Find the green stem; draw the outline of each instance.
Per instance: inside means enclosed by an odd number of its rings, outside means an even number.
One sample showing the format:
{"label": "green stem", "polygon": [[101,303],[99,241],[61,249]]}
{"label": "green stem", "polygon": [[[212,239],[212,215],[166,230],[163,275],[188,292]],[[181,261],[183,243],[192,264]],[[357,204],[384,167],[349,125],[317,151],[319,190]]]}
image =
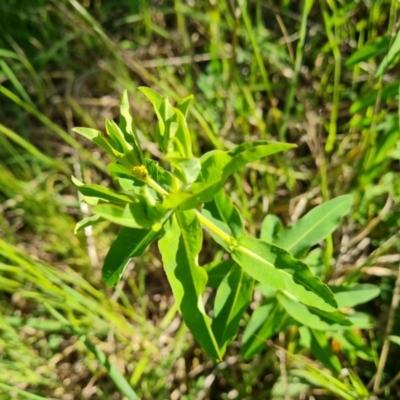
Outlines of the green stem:
{"label": "green stem", "polygon": [[219,237],[229,246],[231,246],[234,238],[228,235],[210,221],[202,214],[197,210],[195,210],[197,217],[202,225],[213,233]]}

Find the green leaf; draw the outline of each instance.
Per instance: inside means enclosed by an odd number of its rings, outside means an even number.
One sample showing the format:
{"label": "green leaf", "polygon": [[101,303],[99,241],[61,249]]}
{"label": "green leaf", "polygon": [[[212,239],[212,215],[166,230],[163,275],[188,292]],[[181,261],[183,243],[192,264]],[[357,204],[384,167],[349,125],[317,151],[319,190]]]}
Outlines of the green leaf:
{"label": "green leaf", "polygon": [[94,225],[101,222],[102,222],[106,221],[98,215],[94,215],[83,219],[77,223],[74,230],[74,234],[75,234],[84,229],[87,227]]}
{"label": "green leaf", "polygon": [[169,162],[174,169],[172,173],[186,185],[192,184],[196,179],[201,169],[200,159],[194,158],[184,158],[179,156],[171,155],[165,156],[165,160]]}
{"label": "green leaf", "polygon": [[360,304],[366,303],[376,297],[380,294],[380,288],[372,284],[357,284],[349,287],[339,286],[332,286],[330,287],[334,294],[338,304],[338,308],[350,308]]}
{"label": "green leaf", "polygon": [[119,193],[105,187],[99,185],[93,184],[84,184],[77,179],[73,176],[71,176],[72,181],[76,185],[79,192],[88,197],[96,197],[112,203],[133,203],[135,200],[131,197],[127,195]]}
{"label": "green leaf", "polygon": [[324,203],[316,207],[310,211],[303,217],[288,228],[282,231],[278,236],[275,242],[277,246],[282,247],[297,258],[304,256],[306,252],[310,247],[324,239],[335,229],[339,223],[340,218],[349,211],[352,201],[352,195],[344,195]]}
{"label": "green leaf", "polygon": [[350,321],[342,314],[335,312],[327,312],[306,306],[290,296],[283,293],[278,292],[276,296],[278,300],[292,318],[304,325],[314,329],[327,331],[328,330],[335,330],[344,329],[352,325]]}
{"label": "green leaf", "polygon": [[214,317],[212,323],[212,329],[222,355],[224,354],[227,346],[236,336],[240,320],[243,314],[250,302],[252,297],[254,280],[241,268],[236,263],[219,285],[216,295],[214,306]]}
{"label": "green leaf", "polygon": [[253,141],[255,142],[245,143],[227,152],[217,150],[211,151],[205,154],[200,158],[201,164],[201,170],[199,175],[195,182],[191,186],[189,192],[193,195],[188,199],[184,201],[179,207],[182,211],[194,208],[200,204],[211,201],[213,197],[223,186],[228,177],[233,173],[244,167],[246,164],[267,156],[273,154],[296,147],[290,144],[264,141]]}
{"label": "green leaf", "polygon": [[124,135],[126,141],[131,144],[133,148],[134,157],[138,162],[137,166],[144,164],[144,158],[140,142],[135,129],[132,116],[131,116],[127,90],[124,91],[121,97],[120,110],[120,128]]}
{"label": "green leaf", "polygon": [[90,140],[102,148],[110,155],[120,160],[123,156],[123,154],[114,149],[111,145],[107,138],[103,137],[102,133],[96,129],[81,127],[76,127],[72,129],[72,130]]}
{"label": "green leaf", "polygon": [[106,131],[109,136],[112,140],[116,150],[124,154],[130,150],[126,141],[123,133],[119,127],[113,120],[107,119],[106,119],[105,123]]}
{"label": "green leaf", "polygon": [[187,125],[185,115],[177,108],[173,108],[176,114],[173,120],[177,122],[177,127],[174,136],[171,135],[172,141],[175,151],[179,151],[179,153],[182,157],[189,158],[193,158],[192,149],[192,144],[191,135]]}
{"label": "green leaf", "polygon": [[201,170],[197,178],[188,191],[191,195],[191,197],[183,202],[179,209],[186,210],[194,208],[200,204],[212,200],[213,196],[220,190],[221,190],[224,182],[223,177],[223,171],[232,159],[226,152],[216,150],[203,155],[200,160],[201,162]]}
{"label": "green leaf", "polygon": [[389,335],[388,338],[391,342],[400,346],[400,337],[398,336],[393,335]]}
{"label": "green leaf", "polygon": [[211,324],[209,319],[205,312],[202,301],[202,297],[207,281],[207,274],[203,268],[199,267],[196,260],[202,245],[202,231],[194,210],[186,212],[178,212],[169,219],[165,225],[162,238],[158,242],[163,261],[165,271],[173,292],[178,307],[186,324],[196,339],[202,347],[210,356],[216,360],[220,360],[222,356],[211,328]]}
{"label": "green leaf", "polygon": [[302,345],[307,348],[310,349],[317,359],[323,363],[326,367],[339,374],[341,373],[342,367],[340,362],[337,356],[333,352],[328,342],[326,335],[321,331],[316,330],[312,330],[304,326],[299,328],[301,339]]}
{"label": "green leaf", "polygon": [[226,275],[228,275],[231,270],[236,263],[232,259],[228,259],[228,260],[212,262],[203,266],[203,267],[207,273],[208,277],[207,286],[215,289],[219,286]]}
{"label": "green leaf", "polygon": [[376,57],[385,52],[386,52],[389,47],[390,41],[390,35],[384,36],[378,36],[377,38],[358,49],[347,59],[345,63],[346,67],[351,67],[360,62],[368,60],[369,58]]}
{"label": "green leaf", "polygon": [[128,204],[124,207],[110,204],[99,204],[93,208],[93,212],[105,219],[120,225],[131,228],[153,228],[157,231],[158,224],[166,212],[156,207],[152,207],[146,204],[146,200],[142,197],[138,203]]}
{"label": "green leaf", "polygon": [[262,140],[257,140],[259,141],[247,142],[242,144],[227,152],[232,159],[231,162],[226,167],[223,172],[225,180],[233,173],[241,169],[246,165],[257,160],[264,158],[267,156],[298,147],[294,144],[274,142]]}
{"label": "green leaf", "polygon": [[278,216],[272,214],[268,214],[264,219],[262,225],[260,235],[260,239],[265,241],[267,242],[274,243],[277,236],[283,229],[283,225],[282,222]]}
{"label": "green leaf", "polygon": [[159,235],[159,233],[152,230],[144,229],[136,229],[123,227],[120,230],[117,237],[111,246],[106,256],[102,270],[102,280],[109,286],[113,286],[118,283],[126,266],[132,258],[140,256],[146,249]]}
{"label": "green leaf", "polygon": [[287,251],[269,243],[250,237],[240,237],[237,242],[237,246],[233,246],[232,251],[232,258],[250,275],[259,282],[272,287],[276,289],[288,292],[302,302],[308,305],[327,311],[334,311],[338,305],[332,293],[326,285],[318,278],[311,273],[307,265],[291,256]]}
{"label": "green leaf", "polygon": [[[220,190],[214,197],[212,201],[205,203],[202,210],[202,214],[210,221],[221,230],[228,235],[236,238],[246,235],[241,216],[239,212],[228,197]],[[214,240],[229,252],[227,244],[217,235],[210,231],[209,231]]]}
{"label": "green leaf", "polygon": [[377,70],[375,74],[375,78],[379,78],[384,74],[388,67],[391,67],[397,56],[400,52],[400,31],[398,31],[394,40],[387,54],[382,61]]}
{"label": "green leaf", "polygon": [[190,95],[186,97],[177,102],[176,108],[178,108],[186,118],[188,111],[190,105],[194,99],[194,95]]}
{"label": "green leaf", "polygon": [[249,321],[246,326],[243,336],[241,349],[241,353],[244,359],[248,360],[265,348],[267,344],[267,340],[277,333],[286,329],[293,324],[293,321],[279,304],[276,298],[273,298],[268,300],[254,311]]}
{"label": "green leaf", "polygon": [[332,337],[337,340],[340,344],[344,351],[353,351],[359,357],[367,361],[373,361],[374,357],[374,354],[372,350],[364,341],[362,337],[353,330],[344,330],[346,331],[333,332]]}

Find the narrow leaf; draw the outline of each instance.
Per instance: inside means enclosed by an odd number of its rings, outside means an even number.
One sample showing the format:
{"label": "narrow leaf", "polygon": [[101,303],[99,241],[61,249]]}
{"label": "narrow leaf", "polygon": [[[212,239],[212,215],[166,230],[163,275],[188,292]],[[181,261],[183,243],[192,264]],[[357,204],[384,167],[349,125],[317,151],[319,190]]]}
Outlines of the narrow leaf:
{"label": "narrow leaf", "polygon": [[74,234],[75,234],[84,229],[87,227],[94,225],[101,222],[106,221],[98,215],[94,215],[83,219],[77,223],[74,230]]}
{"label": "narrow leaf", "polygon": [[393,62],[398,54],[400,53],[400,31],[398,31],[394,40],[387,54],[384,58],[379,66],[377,72],[376,70],[375,78],[380,78],[390,66],[392,66]]}
{"label": "narrow leaf", "polygon": [[77,179],[73,175],[71,178],[74,184],[76,185],[79,192],[88,197],[96,197],[110,202],[117,203],[133,203],[134,199],[127,195],[120,193],[114,191],[108,188],[99,185],[93,184],[84,184]]}
{"label": "narrow leaf", "polygon": [[369,58],[376,57],[388,50],[390,42],[390,35],[384,36],[378,36],[377,38],[358,49],[347,59],[345,63],[346,67],[351,67],[360,62],[368,60]]}
{"label": "narrow leaf", "polygon": [[254,280],[241,268],[236,263],[219,285],[216,295],[214,306],[214,317],[212,323],[212,329],[222,354],[224,354],[226,347],[236,336],[240,320],[250,301],[253,291]]}
{"label": "narrow leaf", "polygon": [[136,229],[123,227],[120,230],[117,237],[110,248],[105,259],[102,271],[102,280],[109,286],[114,286],[120,279],[126,266],[132,258],[140,256],[145,250],[159,235],[159,233],[152,230],[144,229]]}
{"label": "narrow leaf", "polygon": [[131,228],[150,228],[158,226],[157,223],[161,221],[163,215],[162,211],[147,205],[143,199],[143,201],[138,203],[128,204],[124,207],[110,204],[99,204],[93,208],[93,212],[105,219],[120,225]]}
{"label": "narrow leaf", "polygon": [[283,226],[281,221],[279,217],[275,215],[271,214],[268,214],[264,219],[262,225],[260,235],[260,239],[265,241],[267,242],[274,243],[276,238],[281,231],[283,230]]}
{"label": "narrow leaf", "polygon": [[312,330],[304,326],[299,329],[302,345],[311,350],[317,359],[323,363],[326,367],[339,374],[342,369],[341,364],[337,356],[333,352],[329,345],[328,341],[325,334],[322,331]]}
{"label": "narrow leaf", "polygon": [[296,145],[287,143],[272,142],[263,140],[257,140],[259,141],[247,142],[242,144],[227,152],[232,159],[224,170],[224,180],[233,173],[241,169],[246,165],[257,160],[264,158],[267,156],[291,149],[297,147]]}
{"label": "narrow leaf", "polygon": [[144,158],[140,142],[135,129],[133,119],[130,112],[130,108],[127,90],[125,90],[121,96],[120,111],[120,128],[124,135],[126,141],[132,145],[134,154],[138,162],[138,165],[142,165],[144,162]]}
{"label": "narrow leaf", "polygon": [[110,155],[118,159],[122,158],[124,155],[113,148],[108,140],[103,136],[101,132],[95,129],[82,127],[76,127],[72,129],[72,130],[90,140],[102,148]]}
{"label": "narrow leaf", "polygon": [[241,353],[244,359],[248,360],[265,348],[267,344],[267,340],[277,333],[286,329],[293,324],[293,320],[289,318],[287,314],[275,298],[272,298],[255,310],[246,326],[243,336],[241,349]]}
{"label": "narrow leaf", "polygon": [[237,240],[238,244],[232,248],[232,257],[245,271],[259,282],[279,290],[286,291],[305,304],[327,311],[334,311],[337,306],[334,296],[327,286],[318,278],[313,275],[306,264],[294,258],[285,250],[261,240],[249,237],[242,237]]}
{"label": "narrow leaf", "polygon": [[231,270],[236,264],[232,259],[228,259],[228,260],[212,262],[203,266],[203,267],[207,273],[208,277],[207,286],[215,289],[219,286],[226,275],[228,275]]}
{"label": "narrow leaf", "polygon": [[277,298],[280,303],[288,313],[293,318],[302,324],[314,329],[323,330],[335,330],[344,329],[351,326],[351,322],[343,315],[339,313],[324,312],[320,310],[309,307],[297,301],[290,296],[283,293],[277,293]]}
{"label": "narrow leaf", "polygon": [[327,237],[337,226],[341,217],[345,215],[349,210],[352,202],[352,195],[344,195],[324,203],[314,208],[290,227],[282,231],[277,238],[275,242],[277,246],[282,247],[297,258],[302,257],[309,248]]}
{"label": "narrow leaf", "polygon": [[376,297],[380,294],[380,288],[372,284],[358,284],[348,287],[330,286],[331,289],[335,295],[339,308],[350,308],[360,304],[366,303]]}
{"label": "narrow leaf", "polygon": [[162,257],[165,271],[173,292],[176,302],[186,324],[191,331],[193,335],[202,347],[210,356],[217,360],[221,360],[221,353],[211,328],[211,324],[209,319],[205,312],[202,301],[202,297],[207,281],[207,274],[204,269],[198,266],[196,261],[202,244],[202,231],[199,223],[194,211],[176,213],[165,225],[163,236],[159,241],[159,247]]}

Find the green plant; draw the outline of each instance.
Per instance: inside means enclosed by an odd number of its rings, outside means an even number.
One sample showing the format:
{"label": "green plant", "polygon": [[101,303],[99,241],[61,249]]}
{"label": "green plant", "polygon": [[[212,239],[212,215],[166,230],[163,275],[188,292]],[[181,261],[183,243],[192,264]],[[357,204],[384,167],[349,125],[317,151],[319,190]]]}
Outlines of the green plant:
{"label": "green plant", "polygon": [[[186,97],[172,106],[168,100],[149,88],[141,87],[140,91],[151,101],[158,119],[154,137],[164,156],[163,161],[170,164],[170,172],[153,160],[144,157],[129,109],[127,91],[122,95],[120,125],[111,120],[106,121],[107,138],[98,130],[87,128],[74,128],[75,131],[102,147],[114,160],[107,168],[120,187],[119,191],[93,184],[86,185],[73,178],[85,201],[92,205],[94,215],[78,223],[76,230],[107,220],[122,226],[106,257],[102,273],[105,283],[111,286],[117,283],[130,259],[141,255],[151,243],[157,239],[167,277],[183,319],[203,349],[215,360],[221,360],[229,343],[236,337],[240,321],[252,298],[255,282],[262,286],[258,290],[269,293],[267,308],[278,308],[272,322],[267,319],[260,322],[260,308],[254,312],[245,332],[242,352],[246,358],[256,353],[260,346],[260,336],[263,341],[296,319],[304,318],[303,325],[315,330],[340,329],[353,325],[352,319],[338,310],[338,306],[348,307],[347,303],[338,301],[330,288],[311,272],[306,260],[302,261],[310,248],[325,238],[337,227],[340,218],[348,212],[353,198],[348,195],[341,196],[315,208],[291,227],[284,231],[275,217],[269,216],[265,219],[260,238],[255,238],[247,235],[240,213],[223,190],[224,184],[231,175],[248,164],[272,154],[293,149],[295,145],[261,140],[242,144],[228,151],[216,150],[206,153],[199,158],[193,157],[191,137],[185,118],[193,96]],[[202,267],[198,265],[198,256],[202,246],[202,226],[231,258]],[[208,312],[212,304],[202,303],[206,286],[216,289],[213,312]],[[338,288],[336,292],[346,292],[346,288]],[[303,336],[310,333],[304,329]]]}

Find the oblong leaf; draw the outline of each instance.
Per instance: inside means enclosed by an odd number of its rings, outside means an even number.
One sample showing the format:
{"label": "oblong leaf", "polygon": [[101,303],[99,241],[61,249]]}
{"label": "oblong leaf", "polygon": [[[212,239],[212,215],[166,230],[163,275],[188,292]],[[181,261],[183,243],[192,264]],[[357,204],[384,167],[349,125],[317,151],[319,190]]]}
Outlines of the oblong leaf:
{"label": "oblong leaf", "polygon": [[87,227],[94,225],[101,222],[106,221],[98,215],[94,215],[83,219],[77,223],[74,229],[74,234],[75,234],[84,229]]}
{"label": "oblong leaf", "polygon": [[220,349],[222,356],[225,352],[226,347],[236,336],[240,320],[251,300],[253,291],[254,279],[235,263],[235,264],[224,278],[218,288],[214,304],[214,317],[212,321],[212,329]]}
{"label": "oblong leaf", "polygon": [[310,247],[324,239],[337,227],[340,218],[346,214],[349,210],[353,199],[351,195],[344,195],[324,203],[314,208],[290,227],[282,231],[278,236],[274,243],[278,246],[283,248],[296,257],[301,257]]}
{"label": "oblong leaf", "polygon": [[118,283],[126,266],[132,258],[140,256],[146,249],[159,235],[159,233],[152,230],[144,229],[136,229],[123,227],[120,230],[117,237],[111,246],[106,256],[102,270],[102,280],[109,286],[113,286]]}
{"label": "oblong leaf", "polygon": [[327,331],[328,330],[339,330],[347,328],[352,325],[350,321],[346,319],[344,315],[337,313],[320,312],[321,310],[310,308],[294,299],[290,296],[278,292],[276,296],[281,305],[288,313],[293,318],[299,322],[299,323],[314,329]]}
{"label": "oblong leaf", "polygon": [[380,294],[380,289],[378,286],[371,284],[357,284],[349,287],[337,286],[332,286],[330,287],[334,294],[338,304],[339,308],[348,308],[353,307],[357,305],[365,303],[371,300],[376,297]]}
{"label": "oblong leaf", "polygon": [[232,257],[245,271],[259,282],[279,290],[286,291],[305,304],[328,311],[334,311],[337,306],[336,300],[328,287],[318,278],[311,273],[307,265],[292,256],[285,250],[269,243],[250,237],[240,237],[237,242],[237,246],[232,246]]}
{"label": "oblong leaf", "polygon": [[84,184],[77,179],[73,175],[71,178],[74,184],[76,185],[79,192],[88,197],[96,197],[110,202],[117,203],[133,203],[135,200],[131,197],[125,194],[120,193],[116,192],[109,188],[94,184]]}
{"label": "oblong leaf", "polygon": [[220,360],[222,356],[217,342],[212,331],[209,317],[206,315],[202,301],[202,297],[207,281],[207,274],[204,269],[198,266],[196,261],[202,244],[202,231],[194,210],[186,212],[177,212],[165,225],[162,238],[158,242],[163,261],[165,271],[173,292],[175,300],[186,324],[196,339],[205,351],[216,360]]}
{"label": "oblong leaf", "polygon": [[326,336],[323,332],[316,330],[309,329],[309,328],[304,326],[299,328],[300,335],[303,346],[311,350],[317,359],[322,362],[325,366],[338,374],[342,371],[342,367],[338,357],[334,354],[329,344]]}

